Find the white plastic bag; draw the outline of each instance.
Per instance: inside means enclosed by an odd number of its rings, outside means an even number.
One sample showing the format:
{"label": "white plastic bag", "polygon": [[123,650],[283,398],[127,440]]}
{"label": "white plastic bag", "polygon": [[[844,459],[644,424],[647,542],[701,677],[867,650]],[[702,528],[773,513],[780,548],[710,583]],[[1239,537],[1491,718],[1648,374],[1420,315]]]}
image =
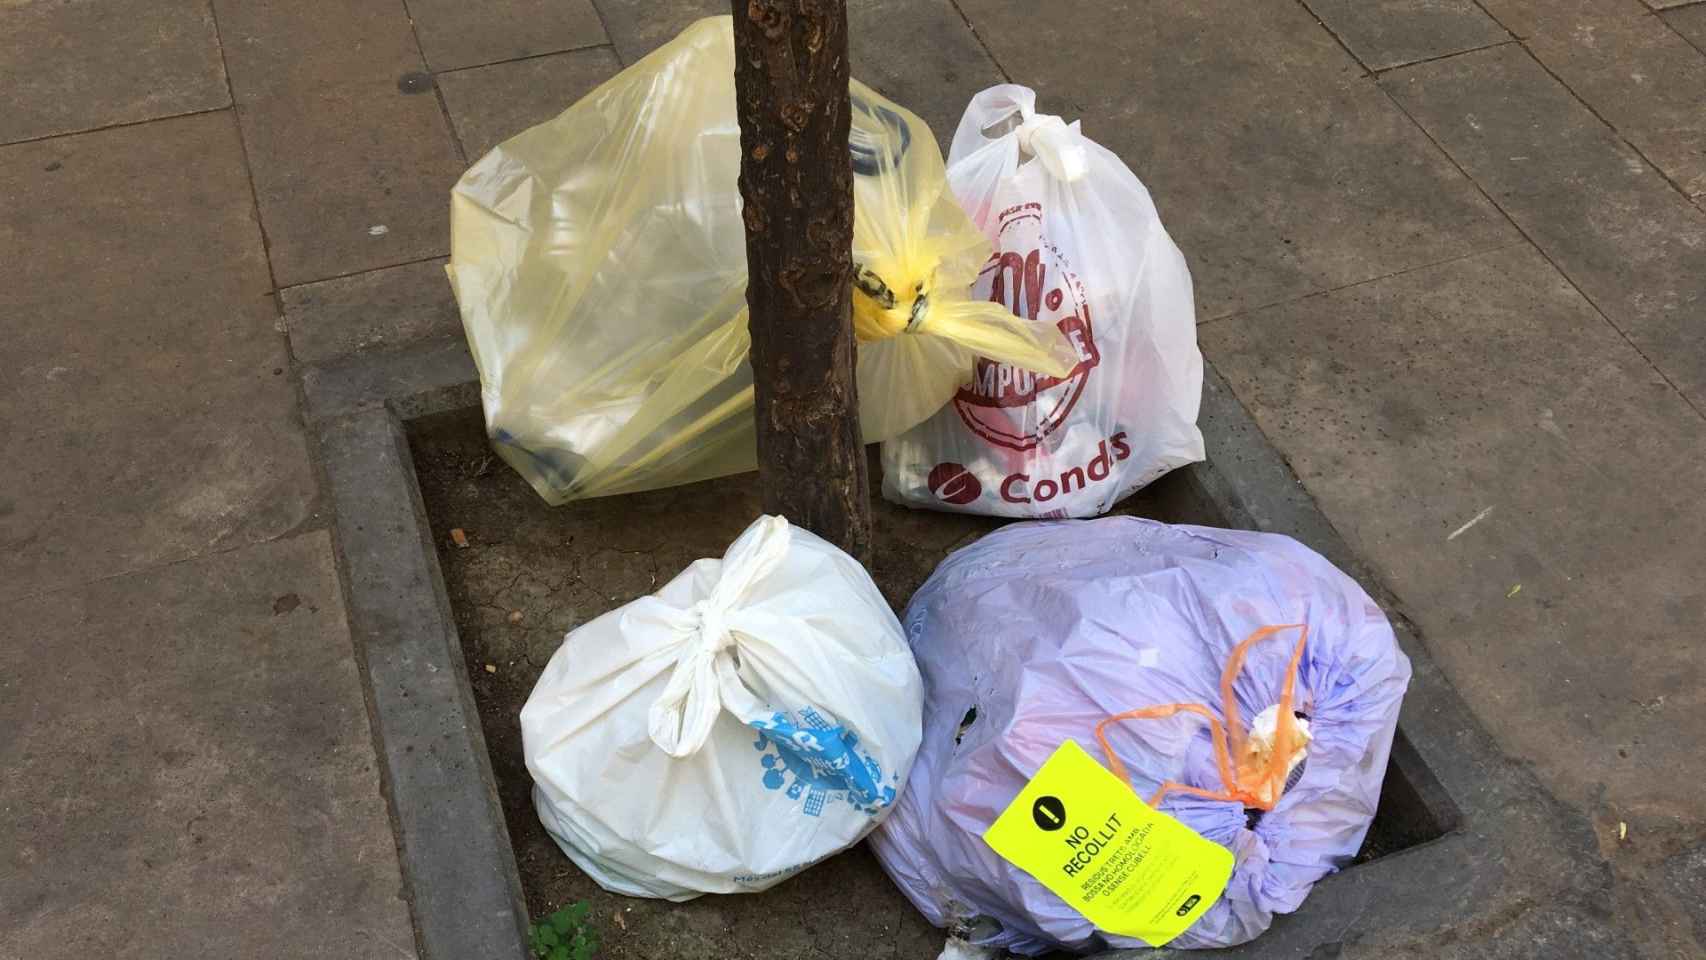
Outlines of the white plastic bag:
{"label": "white plastic bag", "polygon": [[949,188],[997,248],[978,278],[974,294],[1003,305],[1022,317],[1054,323],[1077,347],[1078,363],[1066,377],[1050,377],[987,358],[978,360],[974,379],[936,416],[883,447],[885,497],[914,506],[1014,517],[1089,517],[1105,512],[1118,500],[1170,470],[1203,458],[1202,438],[1195,425],[1202,382],[1201,358],[1196,345],[1191,281],[1184,259],[1162,226],[1148,192],[1117,156],[1081,135],[1078,124],[1034,113],[1034,92],[1022,86],[1001,84],[974,97],[955,134],[948,161]]}
{"label": "white plastic bag", "polygon": [[613,610],[570,632],[546,668],[520,714],[526,763],[535,781],[535,804],[542,822],[572,860],[609,891],[684,901],[700,894],[759,891],[858,841],[886,815],[905,781],[921,738],[922,687],[915,662],[892,611],[863,567],[841,550],[778,516],[757,519],[721,558],[698,560],[655,594]]}

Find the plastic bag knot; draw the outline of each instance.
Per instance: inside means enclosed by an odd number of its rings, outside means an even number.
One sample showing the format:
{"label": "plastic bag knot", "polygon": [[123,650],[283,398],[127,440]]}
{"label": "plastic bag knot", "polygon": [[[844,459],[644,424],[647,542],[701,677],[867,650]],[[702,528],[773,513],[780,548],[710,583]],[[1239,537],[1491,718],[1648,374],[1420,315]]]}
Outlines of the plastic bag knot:
{"label": "plastic bag knot", "polygon": [[1077,133],[1057,115],[1034,114],[1027,110],[1022,113],[1023,121],[1014,131],[1021,150],[1039,158],[1045,167],[1056,179],[1069,183],[1078,181],[1088,173],[1088,159],[1086,151]]}
{"label": "plastic bag knot", "polygon": [[[1308,723],[1294,712],[1297,678],[1309,635],[1306,623],[1262,627],[1248,636],[1231,651],[1220,678],[1223,717],[1217,717],[1207,705],[1195,703],[1162,704],[1113,715],[1096,724],[1095,733],[1112,772],[1130,785],[1131,779],[1124,763],[1109,743],[1105,729],[1112,724],[1129,719],[1160,719],[1184,712],[1198,715],[1208,722],[1222,790],[1195,787],[1168,779],[1148,801],[1151,807],[1159,807],[1164,797],[1175,791],[1211,800],[1242,803],[1247,809],[1272,810],[1289,784],[1290,773],[1304,760],[1310,737]],[[1252,646],[1267,638],[1294,629],[1300,634],[1290,659],[1280,699],[1257,717],[1253,730],[1247,732],[1241,722],[1234,685]]]}
{"label": "plastic bag knot", "polygon": [[696,621],[696,630],[700,639],[698,651],[707,656],[712,656],[735,645],[734,633],[728,628],[726,621],[726,612],[721,605],[710,598],[695,603],[690,609],[690,614]]}
{"label": "plastic bag knot", "polygon": [[931,307],[930,297],[939,261],[938,257],[914,274],[920,278],[907,289],[905,284],[900,285],[906,294],[897,295],[895,288],[878,273],[864,264],[855,264],[854,283],[855,293],[853,315],[856,338],[863,342],[871,342],[904,333],[917,333],[924,323]]}

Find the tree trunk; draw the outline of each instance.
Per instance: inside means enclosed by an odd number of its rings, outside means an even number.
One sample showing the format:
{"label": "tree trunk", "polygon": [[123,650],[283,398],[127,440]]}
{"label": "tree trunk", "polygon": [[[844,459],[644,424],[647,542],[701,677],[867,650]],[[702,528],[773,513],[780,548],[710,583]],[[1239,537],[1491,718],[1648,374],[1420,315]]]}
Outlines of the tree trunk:
{"label": "tree trunk", "polygon": [[859,427],[851,312],[852,174],[850,156],[846,0],[733,0],[738,111],[743,155],[739,180],[746,232],[752,369],[754,374],[759,478],[763,507],[821,535],[867,564],[871,545],[869,482]]}

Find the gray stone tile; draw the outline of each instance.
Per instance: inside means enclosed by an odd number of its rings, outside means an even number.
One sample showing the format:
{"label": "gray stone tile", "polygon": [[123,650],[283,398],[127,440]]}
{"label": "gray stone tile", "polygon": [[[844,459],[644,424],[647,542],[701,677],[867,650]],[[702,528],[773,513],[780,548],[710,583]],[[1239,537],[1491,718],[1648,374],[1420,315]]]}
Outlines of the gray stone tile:
{"label": "gray stone tile", "polygon": [[1700,3],[1687,7],[1667,11],[1661,15],[1669,25],[1698,49],[1706,52],[1706,3]]}
{"label": "gray stone tile", "polygon": [[[851,74],[922,116],[945,146],[971,96],[988,85],[1002,82],[1002,76],[950,0],[848,0]],[[715,0],[604,0],[599,4],[617,52],[625,64],[634,62],[703,16],[728,14],[729,4]]]}
{"label": "gray stone tile", "polygon": [[1663,10],[1693,5],[1699,3],[1701,0],[1643,0],[1645,4],[1655,10]]}
{"label": "gray stone tile", "polygon": [[465,166],[429,81],[403,91],[394,79],[374,79],[280,91],[240,102],[238,108],[275,279],[280,286],[290,286],[448,254],[448,193]]}
{"label": "gray stone tile", "polygon": [[282,287],[448,254],[448,192],[464,166],[436,97],[402,0],[331,4],[249,3],[238,0],[216,0],[242,129],[275,277]]}
{"label": "gray stone tile", "polygon": [[410,0],[409,7],[424,55],[434,72],[605,44],[607,40],[597,11],[590,0],[503,0],[493,3],[469,3],[464,0]]}
{"label": "gray stone tile", "polygon": [[614,53],[608,46],[439,74],[437,79],[457,135],[471,161],[478,159],[499,143],[562,112],[621,68]]}
{"label": "gray stone tile", "polygon": [[1706,215],[1690,204],[1522,50],[1508,46],[1401,69],[1383,76],[1382,83],[1474,179],[1481,185],[1583,292],[1699,407],[1706,410],[1706,232]]}
{"label": "gray stone tile", "polygon": [[1310,9],[1368,68],[1376,70],[1456,53],[1511,39],[1508,33],[1472,0],[1305,0]]}
{"label": "gray stone tile", "polygon": [[1373,84],[1305,9],[1295,4],[1215,0],[1184,4],[1109,5],[1095,0],[1060,0],[1043,16],[1003,0],[962,0],[961,5],[1004,69],[1039,91],[1041,110],[1082,118],[1086,134],[1119,153],[1151,190],[1168,230],[1184,251],[1194,275],[1200,318],[1217,317],[1505,244],[1516,238],[1508,224]]}
{"label": "gray stone tile", "polygon": [[315,489],[247,181],[238,136],[230,112],[216,112],[0,148],[0,258],[7,275],[0,287],[0,316],[6,317],[5,374],[0,377],[0,601],[253,541],[273,539],[310,519]]}
{"label": "gray stone tile", "polygon": [[1484,0],[1486,8],[1524,39],[1532,53],[1586,103],[1691,197],[1706,193],[1706,55],[1631,0]]}
{"label": "gray stone tile", "polygon": [[460,336],[460,315],[445,274],[446,259],[435,259],[280,290],[280,295],[293,355],[302,364],[314,365],[370,350],[389,350],[427,340]]}
{"label": "gray stone tile", "polygon": [[1706,585],[1698,575],[1706,518],[1697,501],[1706,484],[1706,423],[1530,245],[1524,244],[1204,325],[1198,333],[1205,350],[1336,526],[1403,601],[1436,659],[1487,726],[1570,802],[1591,807],[1706,812],[1700,799],[1679,800],[1672,785],[1706,776],[1706,755],[1676,731],[1706,728],[1706,702],[1697,693],[1706,653],[1695,637],[1706,612]]}
{"label": "gray stone tile", "polygon": [[9,0],[0,11],[0,141],[9,142],[227,106],[229,101],[214,24],[205,3],[195,0],[107,0],[97,3],[50,0]]}
{"label": "gray stone tile", "polygon": [[190,957],[413,958],[413,937],[328,534],[322,531],[0,605],[0,766],[0,810],[6,811],[7,839],[0,856],[0,956],[46,960],[121,956],[149,960]]}
{"label": "gray stone tile", "polygon": [[283,0],[212,0],[217,14],[233,91],[240,103],[327,86],[361,83],[397,83],[404,74],[423,72],[425,65],[417,48],[404,0],[341,0],[337,2],[294,3]]}
{"label": "gray stone tile", "polygon": [[598,8],[603,17],[608,36],[623,64],[631,64],[674,37],[689,25],[704,17],[730,14],[730,7],[726,0],[599,0]]}
{"label": "gray stone tile", "polygon": [[936,135],[944,152],[971,97],[988,86],[1005,82],[1002,73],[949,0],[848,0],[851,70],[855,77],[924,118]]}

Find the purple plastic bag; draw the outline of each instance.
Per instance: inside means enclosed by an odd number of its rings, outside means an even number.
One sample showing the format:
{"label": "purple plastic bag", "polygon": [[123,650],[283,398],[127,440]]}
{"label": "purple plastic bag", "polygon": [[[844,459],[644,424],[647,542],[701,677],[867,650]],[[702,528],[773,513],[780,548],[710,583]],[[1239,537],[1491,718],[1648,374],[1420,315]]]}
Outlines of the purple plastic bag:
{"label": "purple plastic bag", "polygon": [[[1297,910],[1314,883],[1356,855],[1375,811],[1410,667],[1379,607],[1356,583],[1314,552],[1282,535],[1165,524],[1124,516],[1096,520],[1024,523],[1009,526],[950,556],[914,596],[904,622],[925,681],[924,738],[905,793],[870,843],[886,870],[927,918],[979,944],[1031,955],[1059,947],[1082,950],[1147,946],[1139,940],[1103,933],[1034,878],[997,856],[981,835],[1061,743],[1071,738],[1106,764],[1096,724],[1125,711],[1171,703],[1202,703],[1223,719],[1219,678],[1233,648],[1262,627],[1304,623],[1308,630],[1297,681],[1295,708],[1307,717],[1312,741],[1275,808],[1250,822],[1243,804],[1169,793],[1159,808],[1235,853],[1235,870],[1221,899],[1169,947],[1229,947],[1260,935],[1276,914]],[[1217,792],[1223,788],[1206,722],[1183,715],[1110,724],[1107,735],[1138,795],[1148,800],[1166,780]],[[1233,688],[1243,724],[1279,701],[1298,633],[1253,645]]]}

